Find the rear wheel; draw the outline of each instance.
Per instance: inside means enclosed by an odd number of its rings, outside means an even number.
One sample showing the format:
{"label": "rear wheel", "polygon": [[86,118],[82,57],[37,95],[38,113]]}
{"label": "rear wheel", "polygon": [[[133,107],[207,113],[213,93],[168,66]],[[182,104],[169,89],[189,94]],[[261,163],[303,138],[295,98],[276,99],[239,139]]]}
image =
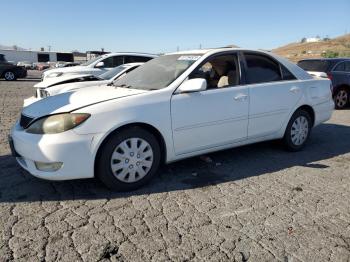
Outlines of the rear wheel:
{"label": "rear wheel", "polygon": [[158,170],[160,162],[160,147],[158,142],[154,135],[143,129],[138,127],[134,127],[125,129],[111,136],[104,144],[100,151],[96,167],[97,177],[108,187],[114,190],[121,191],[128,191],[137,189],[151,180]]}
{"label": "rear wheel", "polygon": [[303,110],[299,110],[294,113],[289,122],[287,126],[283,140],[287,150],[292,151],[298,151],[302,149],[305,145],[310,135],[312,124],[311,117],[309,113],[307,111]]}
{"label": "rear wheel", "polygon": [[342,109],[346,107],[349,101],[349,94],[348,90],[344,88],[339,88],[341,89],[338,89],[334,97],[335,105],[336,108],[338,109]]}
{"label": "rear wheel", "polygon": [[17,79],[16,78],[15,74],[11,71],[6,71],[4,74],[4,76],[5,80],[9,81],[13,81]]}

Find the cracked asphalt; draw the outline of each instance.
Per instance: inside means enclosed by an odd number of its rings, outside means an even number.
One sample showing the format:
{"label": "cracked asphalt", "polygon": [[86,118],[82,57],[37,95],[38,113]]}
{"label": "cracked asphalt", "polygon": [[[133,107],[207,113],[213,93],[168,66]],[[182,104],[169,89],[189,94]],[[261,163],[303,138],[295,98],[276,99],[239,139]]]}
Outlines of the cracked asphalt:
{"label": "cracked asphalt", "polygon": [[165,166],[156,179],[140,190],[128,193],[116,193],[108,190],[95,179],[60,182],[48,182],[37,179],[20,169],[12,157],[7,142],[7,133],[19,115],[23,99],[32,95],[35,80],[11,82],[0,81],[0,261],[205,261],[350,261],[350,110],[335,111],[330,121],[314,129],[309,143],[304,151],[296,153],[285,152],[278,142],[267,142],[224,151],[208,155],[214,162],[193,158]]}

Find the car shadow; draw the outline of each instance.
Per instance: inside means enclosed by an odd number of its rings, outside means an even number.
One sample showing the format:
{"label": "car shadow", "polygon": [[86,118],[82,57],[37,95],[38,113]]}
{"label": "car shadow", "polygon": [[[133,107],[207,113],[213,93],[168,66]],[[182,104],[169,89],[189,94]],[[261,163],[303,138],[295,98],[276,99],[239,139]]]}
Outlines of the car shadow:
{"label": "car shadow", "polygon": [[77,180],[72,181],[52,182],[38,179],[31,176],[25,171],[19,168],[14,158],[8,155],[0,157],[0,203],[73,200],[106,199],[120,198],[138,195],[144,195],[205,187],[230,182],[255,176],[259,176],[296,166],[302,166],[312,169],[326,169],[331,167],[317,162],[345,154],[350,152],[350,127],[348,126],[326,123],[315,128],[308,144],[303,151],[294,153],[288,152],[277,142],[266,142],[227,150],[207,155],[214,161],[205,161],[197,157],[181,161],[165,166],[159,173],[158,177],[152,180],[149,184],[138,190],[126,193],[114,192],[103,186],[97,179]]}

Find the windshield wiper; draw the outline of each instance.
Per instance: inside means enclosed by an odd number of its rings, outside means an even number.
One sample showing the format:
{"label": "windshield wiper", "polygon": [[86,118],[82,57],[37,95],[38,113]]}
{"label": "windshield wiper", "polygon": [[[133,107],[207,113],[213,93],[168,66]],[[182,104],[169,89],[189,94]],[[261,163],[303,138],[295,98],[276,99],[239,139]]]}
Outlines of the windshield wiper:
{"label": "windshield wiper", "polygon": [[113,82],[110,83],[106,85],[111,86],[115,86],[117,89],[117,87],[126,88],[130,88],[133,86],[124,84],[121,85],[118,85]]}

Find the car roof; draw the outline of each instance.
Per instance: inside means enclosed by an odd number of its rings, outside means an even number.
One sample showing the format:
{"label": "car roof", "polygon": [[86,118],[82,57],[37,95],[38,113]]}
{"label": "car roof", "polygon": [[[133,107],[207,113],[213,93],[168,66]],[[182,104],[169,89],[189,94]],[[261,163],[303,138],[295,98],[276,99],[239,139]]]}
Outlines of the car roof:
{"label": "car roof", "polygon": [[175,55],[173,54],[182,55],[190,54],[197,55],[195,54],[209,56],[218,53],[224,52],[237,51],[256,52],[261,54],[265,54],[275,59],[293,73],[299,80],[303,80],[312,79],[312,77],[302,69],[295,64],[284,58],[279,56],[274,53],[264,50],[251,49],[241,48],[229,47],[225,47],[223,48],[203,49],[197,50],[193,50],[183,51],[165,54],[168,55]]}
{"label": "car roof", "polygon": [[154,58],[159,56],[158,55],[146,53],[134,52],[117,52],[113,53],[110,53],[99,56],[102,57],[107,57],[119,55],[126,55],[139,56],[150,57]]}
{"label": "car roof", "polygon": [[123,64],[120,66],[128,67],[139,66],[144,64],[144,62],[137,62],[133,63],[129,63]]}
{"label": "car roof", "polygon": [[180,55],[193,54],[203,54],[201,55],[208,54],[213,54],[228,51],[241,51],[256,52],[268,54],[272,55],[273,53],[270,52],[265,50],[257,49],[242,48],[234,47],[222,47],[218,48],[200,49],[194,50],[190,50],[182,51],[167,53],[164,55],[171,55],[176,54]]}
{"label": "car roof", "polygon": [[303,59],[298,61],[298,62],[305,61],[328,61],[333,62],[346,61],[350,60],[350,58],[313,58],[309,59]]}

